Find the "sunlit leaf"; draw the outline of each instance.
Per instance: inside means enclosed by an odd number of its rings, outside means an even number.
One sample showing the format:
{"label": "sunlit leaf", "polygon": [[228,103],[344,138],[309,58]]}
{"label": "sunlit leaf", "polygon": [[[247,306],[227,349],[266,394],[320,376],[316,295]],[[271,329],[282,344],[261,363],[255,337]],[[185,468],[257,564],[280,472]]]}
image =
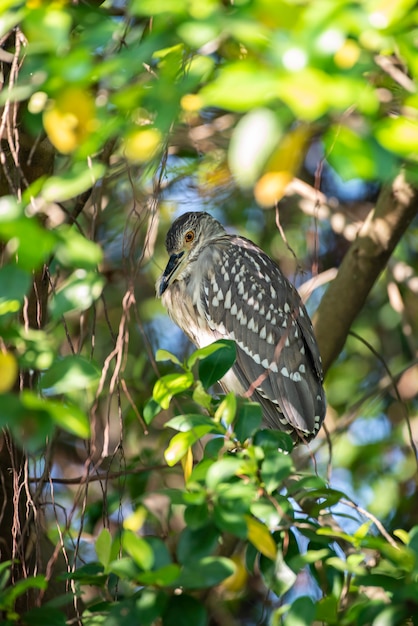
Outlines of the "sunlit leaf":
{"label": "sunlit leaf", "polygon": [[220,404],[215,413],[214,418],[215,422],[222,422],[226,425],[230,425],[235,418],[236,412],[237,402],[235,394],[231,392],[227,394]]}
{"label": "sunlit leaf", "polygon": [[147,128],[137,130],[129,134],[125,139],[123,146],[124,154],[129,161],[136,163],[142,163],[153,159],[156,155],[160,147],[162,139],[160,131],[152,128],[146,129]]}
{"label": "sunlit leaf", "polygon": [[86,440],[90,435],[90,423],[86,414],[78,407],[73,404],[67,403],[60,403],[52,401],[48,401],[48,408],[51,416],[56,425],[66,431],[71,433],[76,436]]}
{"label": "sunlit leaf", "polygon": [[34,6],[24,21],[25,35],[27,37],[31,52],[45,52],[49,51],[55,54],[57,50],[65,46],[70,32],[72,22],[70,14],[56,5],[48,6],[49,2],[43,6],[38,4]]}
{"label": "sunlit leaf", "polygon": [[57,359],[51,367],[42,376],[40,382],[40,387],[44,392],[50,395],[57,395],[83,389],[94,389],[98,384],[100,377],[100,371],[95,363],[79,355],[71,355]]}
{"label": "sunlit leaf", "polygon": [[158,379],[154,386],[153,393],[153,398],[163,409],[167,409],[173,396],[183,392],[190,388],[194,381],[193,375],[190,371],[184,373],[172,374],[168,374]]}
{"label": "sunlit leaf", "polygon": [[418,161],[418,122],[414,119],[409,119],[403,116],[391,118],[386,118],[378,123],[375,132],[376,137],[381,144],[388,150],[393,151],[402,156]]}
{"label": "sunlit leaf", "polygon": [[81,194],[91,188],[103,175],[106,169],[103,163],[78,163],[70,170],[59,176],[50,176],[42,188],[42,196],[47,201],[63,201],[68,200]]}
{"label": "sunlit leaf", "polygon": [[236,349],[235,342],[227,340],[220,340],[215,343],[220,348],[204,358],[200,358],[199,363],[199,377],[204,387],[208,388],[223,377],[233,365],[236,359]]}
{"label": "sunlit leaf", "polygon": [[84,270],[76,270],[62,285],[54,294],[49,303],[49,307],[52,319],[56,320],[60,318],[65,314],[76,311],[85,311],[99,298],[102,292],[105,282],[104,278],[98,274],[93,272],[87,272]]}
{"label": "sunlit leaf", "polygon": [[132,513],[126,518],[124,520],[123,525],[124,529],[133,531],[134,532],[138,532],[142,527],[147,517],[147,511],[145,507],[140,506]]}
{"label": "sunlit leaf", "polygon": [[10,391],[15,383],[17,378],[18,372],[18,364],[16,359],[12,352],[0,352],[0,393],[4,393]]}
{"label": "sunlit leaf", "polygon": [[247,526],[248,535],[248,539],[263,555],[272,560],[276,559],[277,551],[277,547],[268,528],[263,523],[251,516],[246,516],[245,518]]}
{"label": "sunlit leaf", "polygon": [[30,218],[23,215],[16,219],[7,220],[7,215],[11,215],[9,210],[2,217],[0,205],[0,239],[6,243],[8,248],[11,253],[16,255],[16,259],[17,265],[25,270],[32,271],[38,269],[51,253],[56,243],[56,234],[45,229],[39,224],[36,218]]}
{"label": "sunlit leaf", "polygon": [[63,226],[55,231],[58,237],[58,241],[55,252],[56,257],[61,264],[67,267],[73,268],[96,269],[98,264],[102,261],[103,253],[99,245],[83,236],[74,228]]}
{"label": "sunlit leaf", "polygon": [[187,483],[191,475],[193,468],[193,456],[192,449],[193,448],[189,447],[186,453],[181,459],[181,463],[183,470],[183,474],[185,482]]}
{"label": "sunlit leaf", "polygon": [[175,364],[181,366],[181,364],[179,360],[175,355],[170,352],[166,350],[160,349],[158,349],[156,353],[155,358],[157,362],[164,361],[170,361]]}
{"label": "sunlit leaf", "polygon": [[172,563],[167,565],[166,565],[152,571],[146,571],[137,575],[137,579],[140,584],[152,586],[153,585],[160,587],[165,587],[174,585],[179,577],[180,569],[179,565]]}
{"label": "sunlit leaf", "polygon": [[228,160],[231,171],[239,185],[247,188],[252,186],[260,175],[268,159],[279,143],[281,132],[279,120],[272,110],[263,108],[251,111],[239,121],[234,131],[229,147]]}
{"label": "sunlit leaf", "polygon": [[58,93],[55,100],[49,105],[44,113],[43,120],[46,132],[52,144],[61,152],[65,154],[73,152],[88,136],[92,132],[97,128],[98,123],[96,118],[94,100],[87,90],[76,86],[69,86]]}
{"label": "sunlit leaf", "polygon": [[100,562],[104,567],[106,569],[110,562],[111,556],[111,552],[112,538],[110,533],[107,528],[103,528],[98,536],[96,540],[95,547],[96,553],[98,558]]}
{"label": "sunlit leaf", "polygon": [[122,536],[122,545],[124,550],[131,556],[134,561],[142,570],[147,571],[153,567],[154,563],[154,557],[152,549],[148,543],[141,537],[129,530],[124,530]]}
{"label": "sunlit leaf", "polygon": [[203,100],[203,104],[207,106],[214,106],[238,112],[245,112],[256,107],[262,107],[278,97],[278,81],[276,76],[270,71],[251,61],[241,61],[221,68],[216,78],[201,90],[200,95]]}
{"label": "sunlit leaf", "polygon": [[184,432],[192,430],[199,426],[204,426],[208,428],[213,432],[223,433],[224,429],[220,425],[216,424],[212,418],[210,417],[198,414],[188,414],[184,415],[179,415],[171,419],[165,423],[165,427],[169,427],[179,431]]}
{"label": "sunlit leaf", "polygon": [[202,437],[210,432],[211,432],[211,426],[201,425],[202,426],[197,426],[192,430],[179,433],[172,438],[169,445],[165,451],[164,456],[168,465],[173,466],[185,456],[191,446]]}

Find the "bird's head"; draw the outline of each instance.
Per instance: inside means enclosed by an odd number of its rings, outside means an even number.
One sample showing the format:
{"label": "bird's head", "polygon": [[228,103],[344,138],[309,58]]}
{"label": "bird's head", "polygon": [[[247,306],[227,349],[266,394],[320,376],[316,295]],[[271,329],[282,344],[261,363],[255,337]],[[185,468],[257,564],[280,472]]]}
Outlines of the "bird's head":
{"label": "bird's head", "polygon": [[221,237],[225,234],[225,230],[221,224],[206,212],[189,212],[184,214],[175,220],[167,234],[165,243],[167,251],[170,257],[167,265],[163,273],[157,283],[157,293],[161,297],[167,288],[179,277],[187,275],[187,271],[191,272],[190,263],[198,257],[203,247],[211,240]]}

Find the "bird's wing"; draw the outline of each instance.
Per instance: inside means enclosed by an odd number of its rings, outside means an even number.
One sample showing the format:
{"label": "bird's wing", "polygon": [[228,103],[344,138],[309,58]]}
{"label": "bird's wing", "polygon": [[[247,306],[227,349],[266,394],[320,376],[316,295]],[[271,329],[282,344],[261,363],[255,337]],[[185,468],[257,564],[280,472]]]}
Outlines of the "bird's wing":
{"label": "bird's wing", "polygon": [[222,254],[222,262],[208,268],[202,289],[208,324],[213,331],[222,336],[236,341],[238,352],[234,372],[249,397],[259,401],[263,406],[265,419],[269,426],[286,430],[286,424],[308,439],[310,435],[317,432],[324,417],[325,403],[322,385],[322,372],[321,363],[310,320],[297,292],[284,276],[276,264],[256,246],[244,238],[231,237]]}

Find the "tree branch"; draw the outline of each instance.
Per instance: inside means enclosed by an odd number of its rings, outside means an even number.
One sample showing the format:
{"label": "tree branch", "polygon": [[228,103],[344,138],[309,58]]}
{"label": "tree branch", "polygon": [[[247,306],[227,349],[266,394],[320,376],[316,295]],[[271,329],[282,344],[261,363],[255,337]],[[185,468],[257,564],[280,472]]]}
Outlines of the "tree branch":
{"label": "tree branch", "polygon": [[345,256],[336,277],[327,290],[314,317],[315,330],[323,362],[325,373],[342,349],[353,321],[361,310],[371,289],[385,266],[394,249],[418,211],[418,190],[407,181],[404,173],[400,173],[393,182],[383,187],[375,207],[364,223],[356,239]]}

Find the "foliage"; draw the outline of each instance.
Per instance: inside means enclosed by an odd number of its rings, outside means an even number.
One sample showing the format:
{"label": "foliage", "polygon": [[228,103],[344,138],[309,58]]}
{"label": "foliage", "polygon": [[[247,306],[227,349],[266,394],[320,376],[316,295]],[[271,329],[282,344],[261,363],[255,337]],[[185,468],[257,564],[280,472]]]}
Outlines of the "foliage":
{"label": "foliage", "polygon": [[[391,181],[401,168],[416,183],[418,122],[416,33],[417,11],[412,1],[258,0],[132,0],[125,2],[5,1],[0,21],[2,80],[0,203],[0,428],[0,477],[4,498],[0,506],[0,615],[5,623],[58,624],[77,618],[81,624],[275,624],[418,624],[418,535],[415,433],[418,389],[415,338],[418,332],[416,224],[411,225],[357,320],[342,354],[326,376],[329,440],[320,437],[310,450],[295,452],[287,435],[262,429],[260,407],[229,395],[218,398],[212,387],[235,360],[235,344],[222,341],[189,354],[155,301],[153,284],[166,261],[162,237],[175,212],[185,205],[209,209],[265,248],[292,277],[302,264],[310,273],[319,253],[321,270],[335,269],[368,215],[381,185]],[[296,258],[282,252],[282,224]],[[325,287],[320,286],[312,297],[316,305]]]}

